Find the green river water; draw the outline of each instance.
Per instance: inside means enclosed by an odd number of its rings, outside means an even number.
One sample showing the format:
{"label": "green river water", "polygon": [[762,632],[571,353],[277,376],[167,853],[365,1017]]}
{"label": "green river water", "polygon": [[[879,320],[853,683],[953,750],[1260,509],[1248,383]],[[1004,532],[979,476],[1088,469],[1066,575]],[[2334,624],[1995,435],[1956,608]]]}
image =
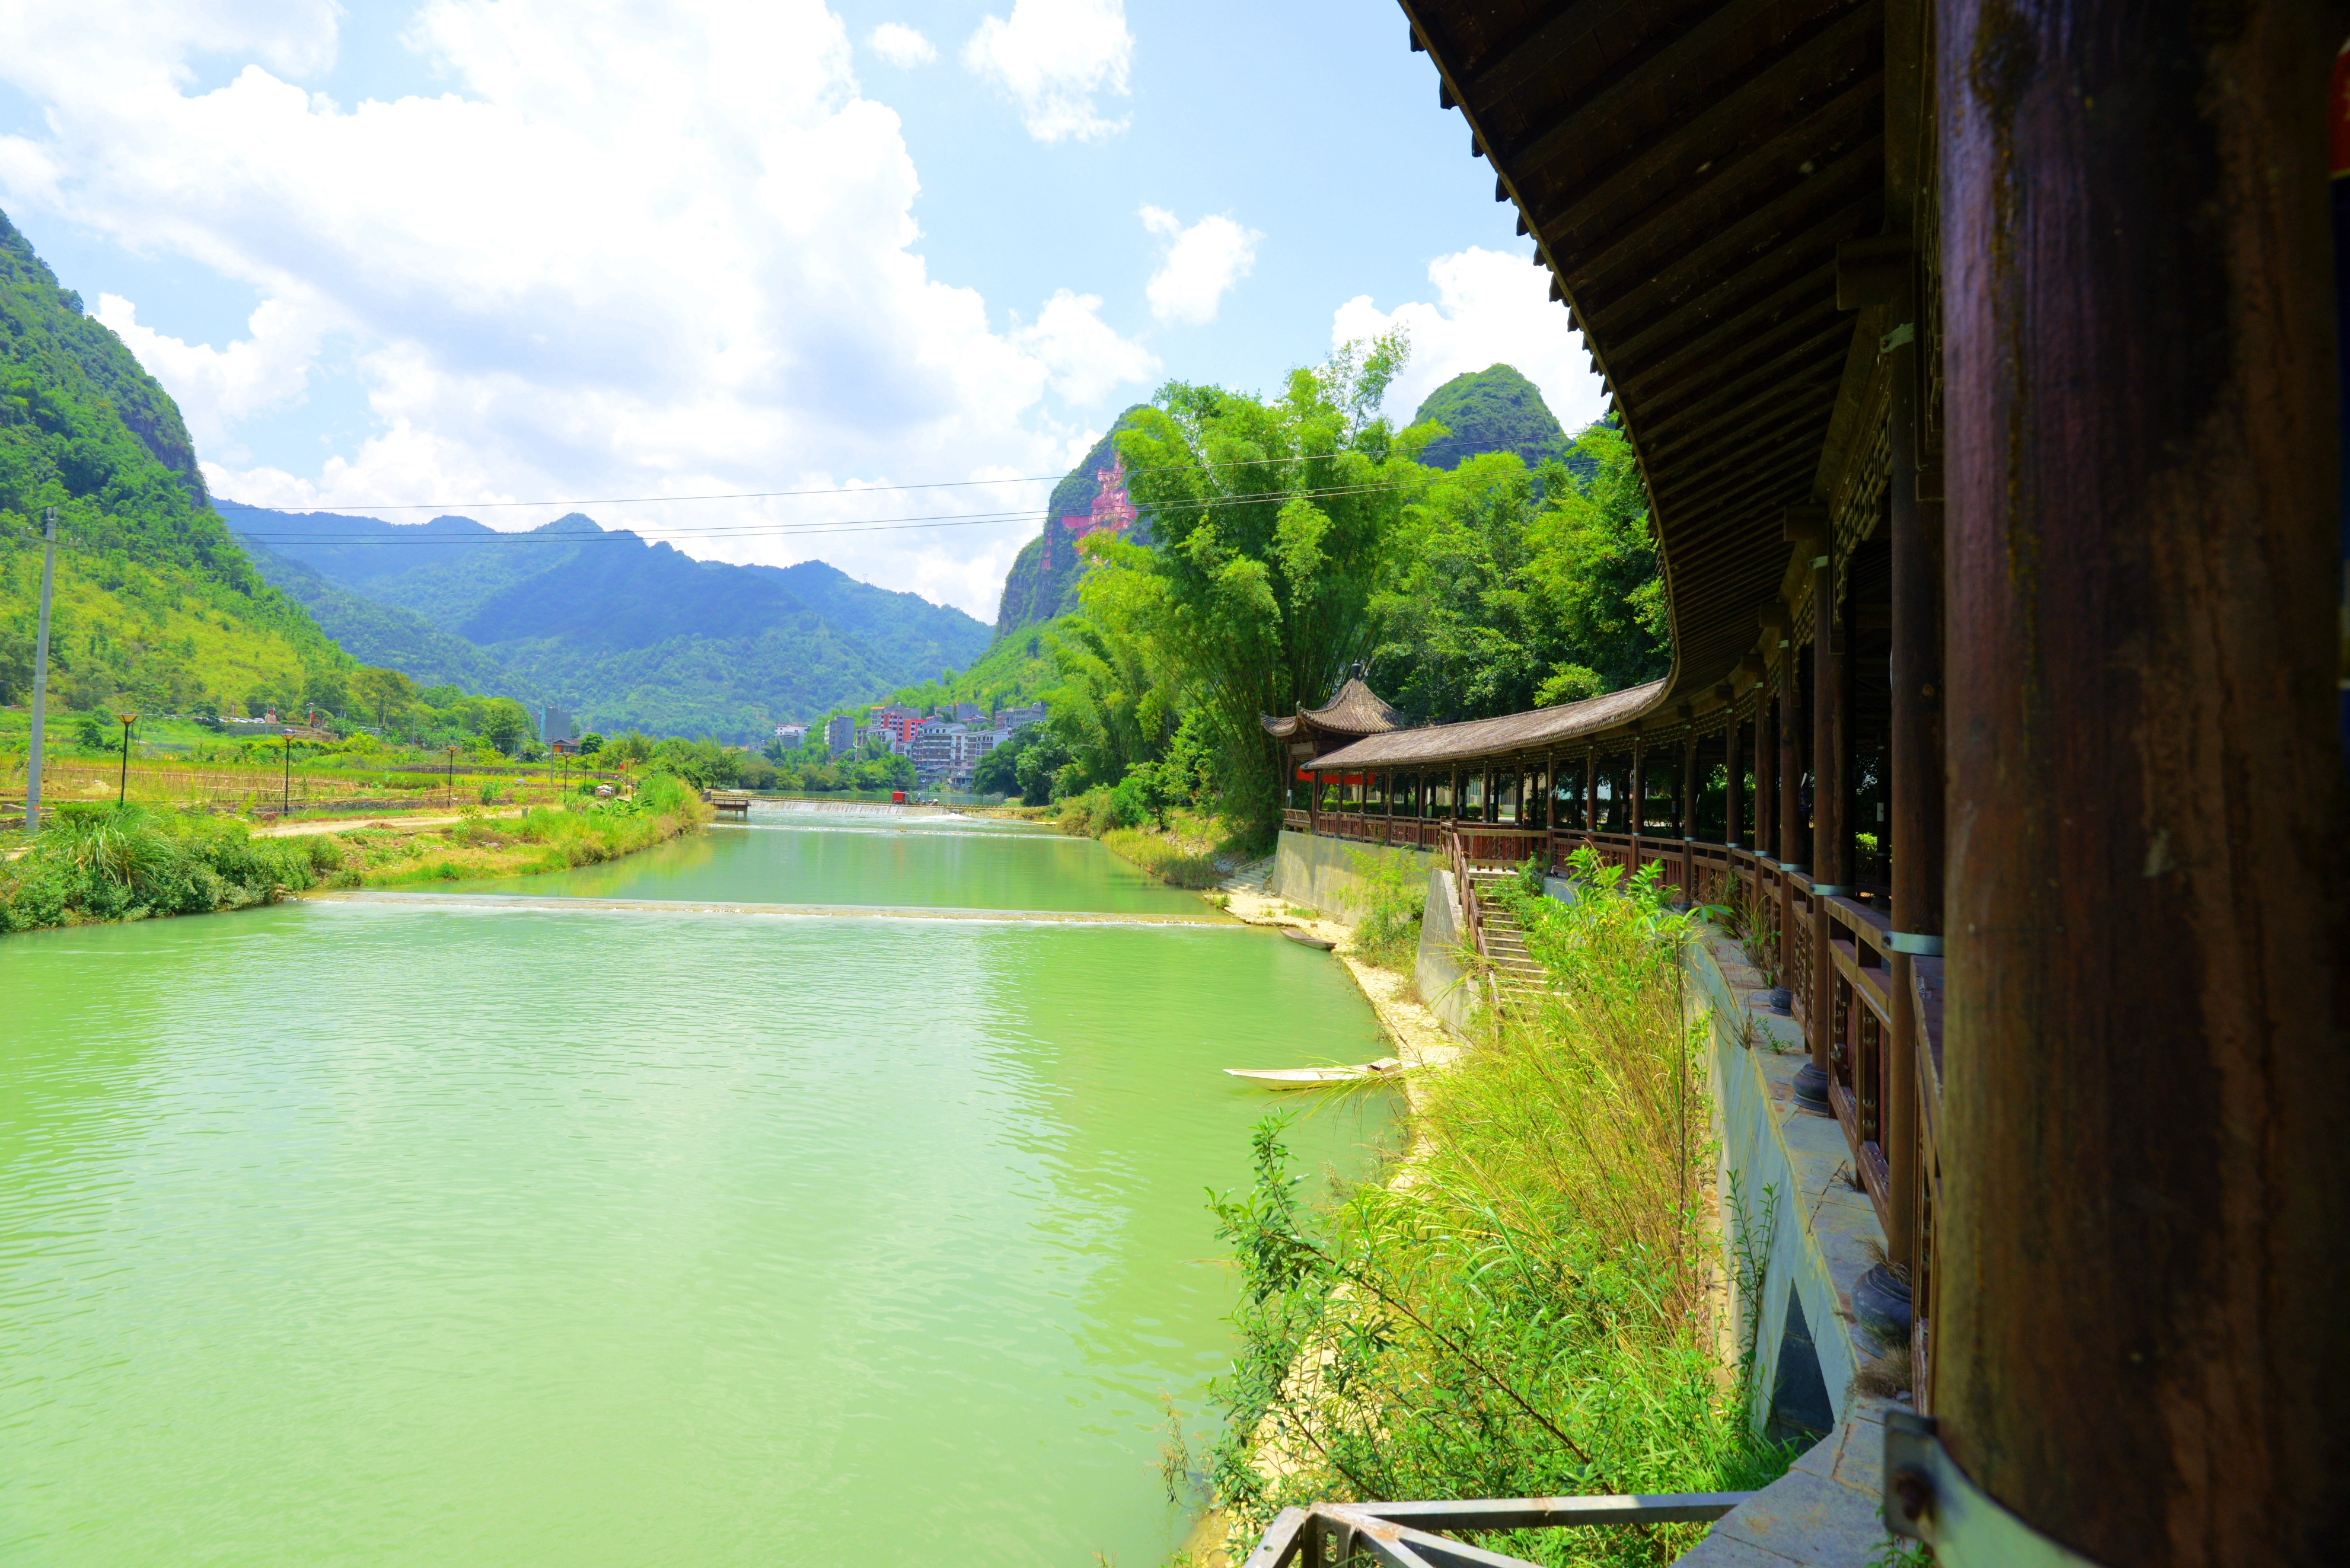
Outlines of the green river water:
{"label": "green river water", "polygon": [[[1185,1528],[1157,1475],[1166,1395],[1188,1416],[1229,1355],[1230,1288],[1201,1195],[1246,1181],[1248,1129],[1274,1103],[1216,1068],[1366,1059],[1383,1051],[1371,1012],[1337,963],[1265,931],[1224,926],[814,916],[660,908],[644,900],[1200,916],[1212,912],[1082,841],[1001,824],[764,812],[614,865],[416,900],[322,899],[244,913],[6,938],[0,956],[0,1562],[46,1563],[515,1563],[1159,1564]],[[1359,1101],[1313,1114],[1290,1131],[1306,1169],[1362,1172],[1388,1107]]]}

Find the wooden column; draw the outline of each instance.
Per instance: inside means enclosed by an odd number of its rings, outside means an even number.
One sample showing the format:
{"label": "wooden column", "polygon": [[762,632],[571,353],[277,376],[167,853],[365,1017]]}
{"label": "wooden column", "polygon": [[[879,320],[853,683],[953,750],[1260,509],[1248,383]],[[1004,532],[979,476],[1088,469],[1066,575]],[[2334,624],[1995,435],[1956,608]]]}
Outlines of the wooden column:
{"label": "wooden column", "polygon": [[1942,0],[1937,14],[1947,405],[1949,770],[1948,1016],[1932,1390],[1941,1438],[1972,1480],[2029,1525],[2100,1563],[2159,1567],[2339,1561],[2350,1455],[2350,909],[2349,803],[2335,739],[2339,499],[2333,250],[2327,231],[2327,73],[2345,30],[2338,9],[2262,0],[2210,9]]}
{"label": "wooden column", "polygon": [[1586,832],[1596,831],[1596,794],[1594,775],[1596,762],[1596,750],[1587,749],[1585,754],[1581,784],[1583,813],[1583,825]]}
{"label": "wooden column", "polygon": [[1725,732],[1725,774],[1726,778],[1724,841],[1729,847],[1737,847],[1743,842],[1751,842],[1744,832],[1744,804],[1742,784],[1742,762],[1740,744],[1742,725],[1735,710],[1733,705]]}
{"label": "wooden column", "polygon": [[1775,857],[1779,855],[1776,827],[1777,752],[1776,703],[1768,689],[1759,691],[1756,699],[1754,765],[1756,775],[1754,807],[1754,848],[1759,857]]}
{"label": "wooden column", "polygon": [[1803,813],[1802,797],[1803,750],[1807,738],[1801,732],[1797,691],[1798,652],[1791,635],[1789,645],[1782,650],[1777,722],[1779,739],[1778,791],[1780,799],[1778,854],[1782,862],[1801,870],[1809,870],[1811,860],[1808,826]]}
{"label": "wooden column", "polygon": [[1684,738],[1680,764],[1679,816],[1680,836],[1687,840],[1697,836],[1697,808],[1700,796],[1698,777],[1699,742],[1693,732]]}
{"label": "wooden column", "polygon": [[1636,733],[1633,740],[1630,767],[1628,806],[1627,818],[1628,830],[1634,840],[1634,870],[1638,869],[1638,841],[1645,825],[1645,748],[1641,738]]}
{"label": "wooden column", "polygon": [[1887,971],[1893,1010],[1886,1072],[1887,1141],[1891,1201],[1888,1261],[1907,1267],[1916,1257],[1918,1184],[1918,1052],[1924,1044],[1915,972],[1915,956],[1939,957],[1943,929],[1944,813],[1941,649],[1942,521],[1940,502],[1920,503],[1917,434],[1918,366],[1915,345],[1905,345],[1893,351],[1890,450],[1892,599],[1890,792],[1891,921],[1899,937]]}

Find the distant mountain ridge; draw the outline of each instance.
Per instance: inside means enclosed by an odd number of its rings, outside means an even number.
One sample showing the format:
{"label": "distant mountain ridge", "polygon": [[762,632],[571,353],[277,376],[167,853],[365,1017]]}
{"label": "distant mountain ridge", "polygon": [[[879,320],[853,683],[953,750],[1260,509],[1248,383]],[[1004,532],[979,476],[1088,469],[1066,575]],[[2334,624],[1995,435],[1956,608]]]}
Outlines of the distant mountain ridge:
{"label": "distant mountain ridge", "polygon": [[962,612],[861,582],[818,560],[783,568],[700,560],[575,513],[527,532],[502,533],[469,518],[445,515],[418,525],[341,514],[276,513],[222,504],[263,570],[305,603],[352,652],[410,672],[474,670],[471,680],[529,701],[556,701],[592,726],[754,739],[785,718],[805,718],[969,664],[988,644],[988,628]]}

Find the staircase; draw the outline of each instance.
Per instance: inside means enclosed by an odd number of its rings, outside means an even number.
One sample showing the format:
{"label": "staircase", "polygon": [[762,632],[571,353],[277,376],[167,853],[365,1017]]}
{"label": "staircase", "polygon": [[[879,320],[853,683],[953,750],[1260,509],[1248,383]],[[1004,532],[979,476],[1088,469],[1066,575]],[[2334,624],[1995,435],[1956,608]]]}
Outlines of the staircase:
{"label": "staircase", "polygon": [[1492,967],[1499,1002],[1504,1007],[1533,1004],[1547,988],[1547,974],[1526,950],[1523,931],[1507,909],[1486,895],[1495,885],[1516,880],[1513,869],[1473,867],[1469,870],[1470,889],[1477,909],[1482,951]]}

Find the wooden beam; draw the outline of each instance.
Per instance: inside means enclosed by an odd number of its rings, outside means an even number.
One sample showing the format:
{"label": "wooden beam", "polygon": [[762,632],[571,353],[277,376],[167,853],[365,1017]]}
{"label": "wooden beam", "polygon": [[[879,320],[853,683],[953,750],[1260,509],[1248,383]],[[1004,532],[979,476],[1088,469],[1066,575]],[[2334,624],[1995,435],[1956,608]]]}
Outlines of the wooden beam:
{"label": "wooden beam", "polygon": [[2345,31],[2338,8],[2272,0],[2200,9],[1944,0],[1938,11],[1949,512],[1950,940],[1932,1398],[1944,1445],[1974,1482],[2029,1526],[2099,1563],[2152,1567],[2317,1563],[2339,1556],[2350,1455],[2350,809],[2336,735],[2341,493],[2334,244],[2328,232],[2327,74]]}

